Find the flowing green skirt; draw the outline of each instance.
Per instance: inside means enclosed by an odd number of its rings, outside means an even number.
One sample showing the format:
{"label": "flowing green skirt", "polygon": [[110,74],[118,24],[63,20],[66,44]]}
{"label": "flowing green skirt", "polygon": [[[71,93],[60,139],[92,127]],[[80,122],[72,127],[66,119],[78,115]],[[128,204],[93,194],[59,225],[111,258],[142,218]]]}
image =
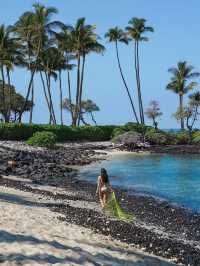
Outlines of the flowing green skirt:
{"label": "flowing green skirt", "polygon": [[104,208],[104,211],[107,216],[115,217],[120,219],[122,220],[129,221],[129,222],[133,221],[135,215],[128,213],[121,208],[116,198],[115,192],[114,191],[109,194],[107,202]]}

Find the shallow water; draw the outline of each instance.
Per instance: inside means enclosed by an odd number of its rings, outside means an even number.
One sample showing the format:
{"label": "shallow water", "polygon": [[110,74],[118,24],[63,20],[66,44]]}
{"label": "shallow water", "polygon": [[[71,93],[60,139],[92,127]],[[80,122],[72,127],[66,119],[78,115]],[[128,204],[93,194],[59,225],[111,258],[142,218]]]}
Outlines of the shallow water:
{"label": "shallow water", "polygon": [[106,168],[110,176],[111,183],[118,186],[135,190],[139,192],[142,192],[161,197],[170,201],[197,211],[200,211],[200,155],[190,155],[179,156],[173,155],[154,155],[118,155],[107,161],[104,161],[100,163],[85,167],[80,173],[79,178],[95,182],[101,167]]}

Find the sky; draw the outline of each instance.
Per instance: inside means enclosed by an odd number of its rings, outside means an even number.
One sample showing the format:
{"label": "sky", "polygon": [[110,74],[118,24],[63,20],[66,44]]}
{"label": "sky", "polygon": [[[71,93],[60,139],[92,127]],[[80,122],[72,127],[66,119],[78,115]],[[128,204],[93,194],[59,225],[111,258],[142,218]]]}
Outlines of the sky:
{"label": "sky", "polygon": [[[96,102],[100,109],[95,115],[98,124],[123,124],[133,120],[131,107],[118,70],[114,45],[107,42],[104,37],[109,28],[117,26],[123,28],[127,26],[129,20],[133,17],[141,17],[147,20],[146,26],[153,26],[155,33],[148,33],[149,42],[142,44],[140,48],[141,76],[141,87],[145,110],[151,100],[155,100],[159,101],[163,115],[159,121],[160,128],[176,128],[179,126],[171,114],[176,111],[178,104],[178,96],[170,91],[166,90],[166,86],[170,79],[169,67],[176,66],[178,61],[185,61],[194,66],[196,70],[200,72],[200,28],[199,24],[200,0],[170,0],[166,1],[156,0],[85,0],[40,0],[39,3],[49,6],[53,6],[57,8],[59,13],[52,17],[52,20],[60,20],[67,24],[74,24],[78,18],[85,17],[87,23],[96,25],[96,31],[101,37],[101,43],[105,45],[106,49],[103,55],[91,54],[86,61],[86,70],[84,84],[84,99],[91,99]],[[36,1],[26,0],[7,0],[2,2],[0,13],[0,23],[7,25],[14,24],[22,13],[32,9],[32,4]],[[125,75],[136,104],[137,101],[136,86],[134,69],[133,42],[127,46],[122,44],[119,47],[120,56]],[[36,77],[35,85],[36,89],[35,96],[35,105],[33,119],[35,123],[47,123],[49,117],[42,89],[42,85],[38,77]],[[11,77],[11,81],[19,92],[25,95],[29,78],[28,73],[22,69],[14,69]],[[59,93],[57,84],[53,83],[52,89],[56,112],[59,121]],[[63,76],[63,86],[64,96],[67,97],[67,88],[66,73]],[[65,110],[64,115],[65,124],[70,124],[70,119],[69,115]],[[75,73],[72,73],[72,78],[75,79]],[[185,104],[187,101],[187,96],[185,96]],[[152,123],[147,120],[147,123]]]}

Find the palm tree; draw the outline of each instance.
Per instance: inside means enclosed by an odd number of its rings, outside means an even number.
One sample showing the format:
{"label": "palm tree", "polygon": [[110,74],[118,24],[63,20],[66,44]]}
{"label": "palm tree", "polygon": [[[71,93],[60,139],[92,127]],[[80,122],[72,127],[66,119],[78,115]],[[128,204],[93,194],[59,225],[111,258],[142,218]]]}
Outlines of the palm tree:
{"label": "palm tree", "polygon": [[134,17],[129,22],[129,26],[126,27],[127,32],[130,37],[134,40],[134,54],[135,70],[137,87],[138,95],[138,104],[139,106],[140,120],[143,125],[145,123],[144,116],[143,104],[142,97],[141,89],[140,72],[139,50],[139,42],[144,41],[148,41],[149,39],[145,36],[142,35],[145,33],[150,32],[154,32],[154,29],[151,27],[145,25],[146,21],[146,20],[142,18],[138,18]]}
{"label": "palm tree", "polygon": [[103,45],[98,42],[99,36],[91,32],[87,32],[87,33],[82,44],[82,67],[80,85],[80,90],[78,106],[78,126],[80,123],[80,116],[82,112],[82,101],[83,87],[84,73],[85,69],[85,65],[86,55],[87,55],[93,52],[98,53],[103,53],[103,52],[105,49]]}
{"label": "palm tree", "polygon": [[[62,70],[67,70],[67,84],[69,101],[72,103],[71,89],[71,85],[70,72],[74,67],[75,65],[70,63],[70,61],[75,59],[75,56],[71,53],[73,44],[71,41],[71,37],[70,32],[71,26],[64,26],[61,32],[57,33],[55,42],[56,42],[59,52],[59,57],[61,57],[58,63],[59,79],[60,102],[60,114],[61,124],[63,124],[63,116],[62,112],[63,108],[62,107],[63,97],[61,82],[61,74]],[[72,122],[73,120],[73,112],[69,110],[70,111]]]}
{"label": "palm tree", "polygon": [[[28,86],[25,103],[21,113],[19,116],[20,120],[24,109],[26,108],[26,104],[29,98],[32,86],[33,79],[36,71],[40,54],[44,48],[48,40],[49,35],[53,34],[55,28],[63,26],[62,22],[55,21],[51,21],[51,16],[57,13],[57,9],[53,7],[46,7],[37,3],[33,5],[34,11],[27,12],[22,15],[19,20],[16,24],[16,32],[21,40],[23,41],[29,52],[30,52],[30,44],[31,46],[33,55],[33,67],[32,67],[30,80]],[[28,37],[31,33],[31,44],[28,41]],[[21,23],[24,18],[26,19],[26,23]],[[26,33],[23,33],[24,29]],[[28,57],[31,55],[29,53]]]}
{"label": "palm tree", "polygon": [[98,42],[99,37],[94,31],[96,27],[93,25],[87,25],[85,22],[85,18],[79,18],[76,23],[75,26],[70,28],[70,35],[68,43],[70,48],[70,51],[76,56],[77,62],[76,94],[75,107],[73,114],[73,118],[72,125],[75,126],[79,123],[80,119],[81,109],[81,102],[83,89],[83,85],[85,66],[86,55],[90,53],[91,52],[95,52],[99,53],[104,51],[105,47]]}
{"label": "palm tree", "polygon": [[[53,103],[51,92],[51,79],[53,76],[54,80],[57,80],[57,76],[56,72],[58,69],[58,60],[59,52],[57,48],[55,47],[47,47],[45,51],[44,49],[40,54],[39,60],[38,69],[40,72],[42,82],[46,100],[48,105],[50,118],[49,119],[49,123],[53,122],[53,124],[56,124],[56,118]],[[42,71],[44,73],[46,82],[46,86],[42,75]]]}
{"label": "palm tree", "polygon": [[[24,57],[22,62],[21,65],[27,68],[30,73],[31,78],[35,67],[34,64],[34,37],[35,29],[34,22],[35,24],[34,18],[34,14],[31,12],[25,12],[19,19],[12,28],[12,29],[16,36],[18,36],[20,42],[23,49],[22,49]],[[35,101],[34,100],[34,76],[30,87],[30,92],[28,89],[27,94],[28,94],[26,97],[28,101],[29,95],[31,92],[31,102]],[[31,105],[31,107],[29,121],[30,125],[32,123],[33,111],[33,105]],[[26,105],[26,100],[25,103]]]}
{"label": "palm tree", "polygon": [[123,30],[117,27],[109,29],[109,30],[105,35],[106,39],[107,37],[109,42],[113,42],[115,43],[115,47],[116,51],[118,65],[120,72],[121,77],[130,101],[134,116],[135,119],[138,124],[139,122],[136,112],[131,95],[126,81],[123,73],[119,56],[118,43],[118,42],[122,42],[123,43],[128,44],[128,40],[129,41],[126,34],[123,31]]}
{"label": "palm tree", "polygon": [[19,63],[19,61],[21,57],[20,48],[21,48],[16,38],[14,38],[11,34],[11,27],[6,27],[2,24],[0,27],[0,62],[1,74],[3,90],[2,97],[3,95],[3,106],[5,110],[5,91],[6,77],[7,75],[7,79],[8,87],[10,91],[10,95],[9,106],[7,110],[7,115],[5,115],[5,122],[9,122],[10,118],[11,106],[11,86],[10,75],[10,71],[13,70],[14,65],[20,64]]}
{"label": "palm tree", "polygon": [[[171,90],[177,94],[179,95],[179,109],[181,113],[183,110],[183,96],[188,93],[188,91],[192,90],[193,89],[197,86],[197,82],[189,82],[190,79],[196,78],[200,76],[200,73],[198,72],[193,72],[194,67],[190,65],[189,64],[188,66],[186,61],[180,62],[178,62],[177,67],[173,67],[168,70],[172,75],[170,83],[169,82],[166,88],[166,89]],[[184,118],[181,118],[181,129],[184,130]]]}

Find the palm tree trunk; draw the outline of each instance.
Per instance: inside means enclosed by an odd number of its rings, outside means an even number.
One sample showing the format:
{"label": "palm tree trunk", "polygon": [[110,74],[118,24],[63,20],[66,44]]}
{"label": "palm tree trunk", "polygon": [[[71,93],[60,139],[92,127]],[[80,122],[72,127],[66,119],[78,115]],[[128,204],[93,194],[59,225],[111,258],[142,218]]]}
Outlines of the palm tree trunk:
{"label": "palm tree trunk", "polygon": [[76,101],[75,108],[74,112],[72,125],[75,126],[77,125],[78,111],[78,105],[80,90],[80,55],[78,52],[78,56],[77,61],[78,61],[77,66],[77,82],[76,97]]}
{"label": "palm tree trunk", "polygon": [[21,119],[26,107],[30,94],[32,86],[32,84],[34,76],[36,69],[31,72],[31,77],[30,79],[28,88],[24,104],[19,114],[19,118],[18,116],[19,122],[21,122]]}
{"label": "palm tree trunk", "polygon": [[11,111],[11,88],[10,75],[10,71],[8,67],[6,68],[7,74],[8,83],[9,89],[9,98],[8,113],[8,121],[10,121]]}
{"label": "palm tree trunk", "polygon": [[[183,112],[183,95],[179,94],[179,98],[180,108],[180,112]],[[181,117],[181,130],[184,130],[184,118]]]}
{"label": "palm tree trunk", "polygon": [[52,115],[53,121],[52,119],[53,124],[56,124],[56,119],[54,110],[52,98],[51,93],[51,78],[49,72],[47,75],[47,86],[49,97],[50,107]]}
{"label": "palm tree trunk", "polygon": [[[69,70],[67,70],[67,74],[68,86],[68,93],[70,105],[70,107],[72,106],[72,102],[71,91],[71,86],[70,75]],[[73,113],[72,108],[70,108],[70,110],[72,122],[73,124]]]}
{"label": "palm tree trunk", "polygon": [[140,70],[139,55],[139,43],[137,40],[136,47],[137,54],[136,52],[137,60],[137,66],[138,82],[139,87],[138,93],[139,91],[139,97],[141,112],[142,120],[142,124],[145,124],[144,115],[143,104],[141,90],[140,75]]}
{"label": "palm tree trunk", "polygon": [[33,112],[34,97],[34,81],[33,79],[31,90],[31,106],[29,120],[29,124],[32,124]]}
{"label": "palm tree trunk", "polygon": [[133,102],[132,97],[131,97],[129,89],[126,82],[123,74],[121,65],[119,57],[118,45],[117,41],[115,42],[116,50],[117,58],[119,70],[120,70],[121,77],[122,79],[127,92],[131,105],[134,115],[135,118],[137,123],[139,123],[139,122],[135,108]]}
{"label": "palm tree trunk", "polygon": [[82,108],[81,104],[82,100],[83,84],[84,77],[85,61],[85,57],[86,57],[84,53],[83,57],[82,68],[81,74],[80,89],[79,97],[78,108],[79,108],[78,111],[78,127],[80,124],[80,116],[82,112]]}
{"label": "palm tree trunk", "polygon": [[45,74],[46,80],[46,84],[48,96],[49,102],[49,124],[52,124],[53,120],[54,120],[52,112],[51,99],[50,101],[49,90],[49,84],[48,77],[46,71],[44,72]]}
{"label": "palm tree trunk", "polygon": [[24,105],[23,106],[19,114],[19,121],[20,123],[22,118],[22,114],[23,114],[27,104],[31,90],[32,86],[33,79],[37,68],[38,58],[39,60],[39,55],[41,47],[41,42],[39,41],[37,53],[36,54],[35,65],[32,71],[31,72],[31,76],[28,87],[27,92],[25,99]]}
{"label": "palm tree trunk", "polygon": [[60,121],[62,126],[63,124],[63,119],[62,104],[63,100],[62,87],[61,71],[62,70],[59,70],[59,85],[60,99]]}
{"label": "palm tree trunk", "polygon": [[40,75],[43,87],[43,89],[44,93],[48,108],[50,116],[50,117],[49,121],[50,119],[49,123],[53,118],[52,117],[50,105],[46,90],[45,84],[42,74],[41,70],[40,72]]}
{"label": "palm tree trunk", "polygon": [[3,114],[5,122],[8,122],[7,119],[6,105],[5,100],[5,79],[3,65],[1,65],[1,69],[2,83],[2,89],[3,103]]}
{"label": "palm tree trunk", "polygon": [[137,58],[137,44],[135,39],[134,46],[134,62],[135,70],[136,80],[137,88],[138,104],[140,118],[140,122],[142,123],[142,119],[141,104],[140,99],[139,86],[138,77],[138,73]]}

